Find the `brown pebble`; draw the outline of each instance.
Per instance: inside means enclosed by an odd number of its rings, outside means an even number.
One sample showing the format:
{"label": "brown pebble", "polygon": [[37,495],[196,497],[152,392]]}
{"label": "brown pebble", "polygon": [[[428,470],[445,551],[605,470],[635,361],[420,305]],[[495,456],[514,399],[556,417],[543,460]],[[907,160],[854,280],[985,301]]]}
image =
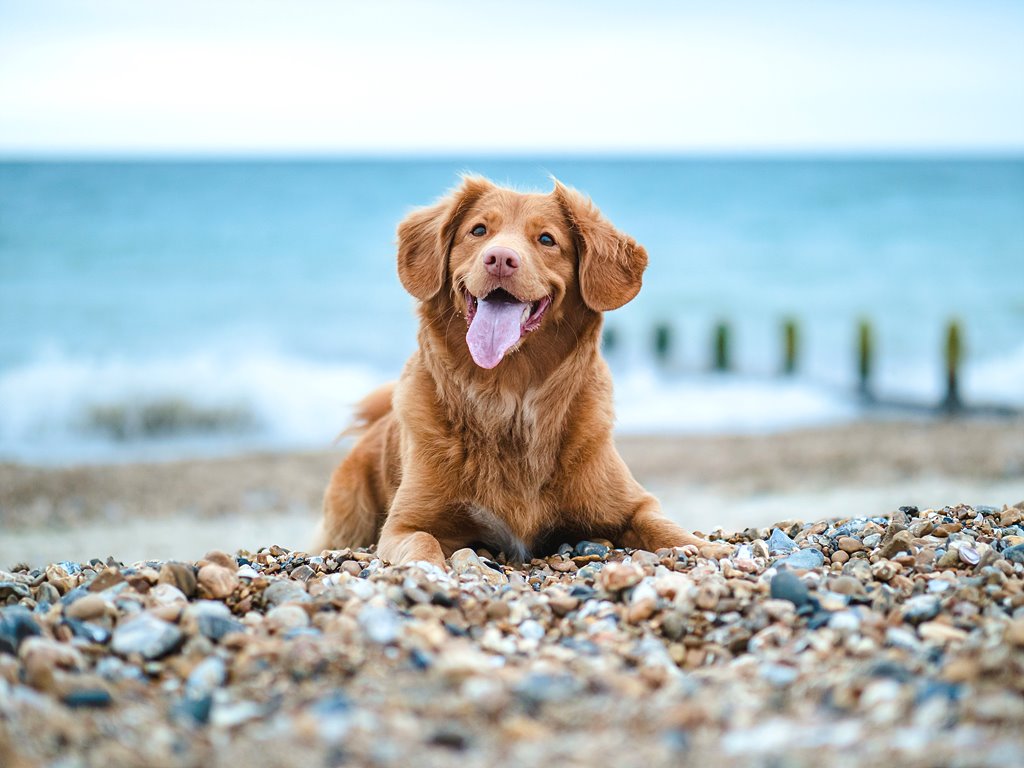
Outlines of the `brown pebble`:
{"label": "brown pebble", "polygon": [[600,586],[609,591],[621,591],[637,584],[643,577],[643,572],[641,568],[635,565],[618,562],[610,562],[598,573],[598,582]]}
{"label": "brown pebble", "polygon": [[64,614],[71,618],[81,620],[91,620],[100,617],[106,612],[108,604],[104,598],[96,594],[90,594],[82,597],[75,601],[65,608]]}
{"label": "brown pebble", "polygon": [[576,609],[579,604],[578,598],[565,594],[559,594],[551,597],[549,601],[549,605],[556,616],[562,617]]}
{"label": "brown pebble", "polygon": [[207,552],[203,559],[208,563],[212,563],[229,569],[233,571],[237,569],[238,564],[234,557],[220,550],[213,550]]}
{"label": "brown pebble", "polygon": [[850,559],[850,554],[847,552],[842,550],[838,550],[832,554],[830,559],[832,563],[842,564],[846,562]]}
{"label": "brown pebble", "polygon": [[890,558],[900,552],[911,552],[911,541],[913,537],[909,530],[903,530],[894,534],[894,536],[882,545],[878,551],[878,555],[882,558]]}
{"label": "brown pebble", "polygon": [[889,560],[881,560],[871,565],[871,572],[874,578],[879,581],[885,582],[889,581],[902,570],[902,566]]}
{"label": "brown pebble", "polygon": [[112,567],[108,567],[103,570],[93,579],[88,588],[90,592],[98,592],[103,591],[120,583],[126,580],[118,568]]}
{"label": "brown pebble", "polygon": [[231,570],[223,566],[211,563],[204,566],[200,570],[198,576],[199,585],[204,595],[214,599],[223,599],[231,595],[239,582],[237,575]]}
{"label": "brown pebble", "polygon": [[507,618],[510,614],[510,609],[509,604],[502,600],[494,600],[487,604],[486,612],[487,618],[491,620],[501,620]]}
{"label": "brown pebble", "polygon": [[651,598],[647,598],[631,604],[626,611],[626,620],[630,623],[636,624],[645,621],[653,615],[657,607],[657,603],[655,599]]}
{"label": "brown pebble", "polygon": [[955,642],[959,642],[965,639],[968,633],[961,629],[940,621],[930,621],[922,623],[918,627],[918,631],[922,639],[944,643]]}
{"label": "brown pebble", "polygon": [[1001,512],[999,521],[1001,527],[1007,527],[1019,524],[1024,520],[1024,510],[1017,507],[1007,507]]}
{"label": "brown pebble", "polygon": [[862,596],[867,594],[864,585],[857,579],[847,575],[842,575],[832,579],[829,584],[831,591],[841,594],[852,596]]}
{"label": "brown pebble", "polygon": [[1024,647],[1024,617],[1010,622],[1006,627],[1004,637],[1006,642],[1012,645],[1020,647]]}
{"label": "brown pebble", "polygon": [[189,564],[176,562],[167,562],[160,568],[158,583],[169,584],[178,588],[186,597],[191,598],[196,595],[197,581],[193,566]]}
{"label": "brown pebble", "polygon": [[839,538],[838,543],[839,549],[850,554],[864,549],[864,545],[860,540],[853,537],[845,536]]}

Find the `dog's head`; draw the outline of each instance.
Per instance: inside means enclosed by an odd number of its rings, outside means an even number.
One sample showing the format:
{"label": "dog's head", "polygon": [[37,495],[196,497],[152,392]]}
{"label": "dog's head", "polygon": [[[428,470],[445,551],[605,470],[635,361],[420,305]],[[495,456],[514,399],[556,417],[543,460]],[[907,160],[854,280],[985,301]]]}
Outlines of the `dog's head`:
{"label": "dog's head", "polygon": [[493,369],[531,333],[554,327],[579,315],[592,315],[622,306],[638,293],[647,260],[645,249],[628,236],[615,229],[586,197],[556,181],[550,194],[526,194],[497,186],[480,177],[466,177],[460,186],[434,206],[411,213],[398,227],[398,273],[405,288],[421,302],[441,302],[465,316],[468,326],[466,341],[471,358],[482,368]]}

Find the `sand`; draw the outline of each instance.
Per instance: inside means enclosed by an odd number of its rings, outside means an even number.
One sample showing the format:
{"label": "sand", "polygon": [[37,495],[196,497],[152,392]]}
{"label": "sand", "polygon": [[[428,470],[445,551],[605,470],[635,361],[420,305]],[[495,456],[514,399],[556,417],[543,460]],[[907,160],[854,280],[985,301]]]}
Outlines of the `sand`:
{"label": "sand", "polygon": [[[857,514],[885,514],[902,505],[936,507],[959,503],[999,506],[1024,500],[1024,421],[944,420],[923,422],[876,422],[766,435],[726,436],[621,436],[618,448],[638,479],[659,496],[667,514],[688,527],[706,532],[718,527],[731,531],[788,519],[806,520]],[[0,463],[0,568],[22,561],[39,567],[49,562],[112,556],[126,563],[142,559],[197,559],[209,550],[255,549],[272,543],[295,548],[307,548],[328,475],[347,449],[345,445],[329,451],[257,455],[146,464],[121,464],[52,468]]]}

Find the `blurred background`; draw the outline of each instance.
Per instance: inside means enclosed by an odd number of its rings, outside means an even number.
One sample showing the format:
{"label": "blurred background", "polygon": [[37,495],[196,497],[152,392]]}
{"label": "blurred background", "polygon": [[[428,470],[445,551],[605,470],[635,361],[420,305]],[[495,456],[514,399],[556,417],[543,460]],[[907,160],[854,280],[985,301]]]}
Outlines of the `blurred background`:
{"label": "blurred background", "polygon": [[[467,170],[528,190],[549,190],[551,174],[591,195],[611,220],[649,248],[651,265],[639,298],[606,318],[621,434],[761,433],[887,417],[926,418],[945,395],[948,322],[959,322],[965,406],[1024,407],[1024,7],[1010,2],[461,2],[115,2],[0,2],[0,459],[43,465],[159,459],[329,447],[355,401],[376,384],[396,377],[415,343],[414,306],[394,274],[394,226],[411,209],[435,200]],[[869,334],[872,405],[859,390],[858,338],[863,323]],[[795,372],[785,377],[785,323],[795,335]]]}

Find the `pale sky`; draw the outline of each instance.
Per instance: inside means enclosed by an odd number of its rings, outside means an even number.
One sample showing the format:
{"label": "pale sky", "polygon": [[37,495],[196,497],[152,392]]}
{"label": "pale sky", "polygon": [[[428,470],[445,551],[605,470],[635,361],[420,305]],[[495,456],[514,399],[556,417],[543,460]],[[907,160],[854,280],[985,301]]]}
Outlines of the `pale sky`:
{"label": "pale sky", "polygon": [[0,0],[0,154],[297,153],[463,153],[1010,151],[1024,151],[1024,2],[881,1],[592,2],[372,0],[349,2],[240,0]]}

